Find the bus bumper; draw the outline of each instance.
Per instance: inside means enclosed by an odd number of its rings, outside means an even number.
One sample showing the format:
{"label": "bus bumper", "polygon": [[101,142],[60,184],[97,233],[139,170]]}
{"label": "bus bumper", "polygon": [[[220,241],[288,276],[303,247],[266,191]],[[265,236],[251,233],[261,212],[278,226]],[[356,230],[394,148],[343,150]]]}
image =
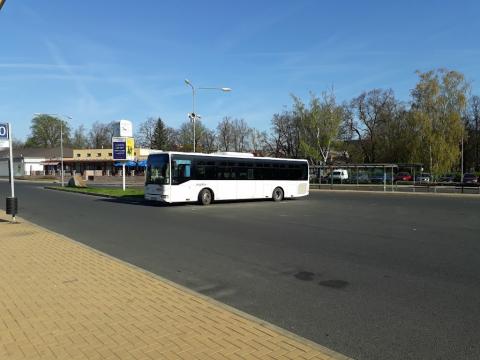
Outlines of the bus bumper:
{"label": "bus bumper", "polygon": [[170,202],[168,195],[152,194],[148,194],[148,193],[144,195],[145,200],[154,201],[166,202]]}

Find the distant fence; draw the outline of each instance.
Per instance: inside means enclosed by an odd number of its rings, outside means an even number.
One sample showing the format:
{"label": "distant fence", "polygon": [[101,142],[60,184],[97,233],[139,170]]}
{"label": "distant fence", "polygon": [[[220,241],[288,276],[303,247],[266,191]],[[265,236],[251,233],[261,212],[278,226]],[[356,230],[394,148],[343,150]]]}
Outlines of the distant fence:
{"label": "distant fence", "polygon": [[480,183],[464,183],[448,179],[441,181],[433,181],[433,177],[429,173],[424,173],[422,164],[348,164],[349,165],[313,166],[310,167],[310,178],[311,188],[339,190],[355,190],[401,192],[420,192],[443,193],[461,193],[480,194]]}

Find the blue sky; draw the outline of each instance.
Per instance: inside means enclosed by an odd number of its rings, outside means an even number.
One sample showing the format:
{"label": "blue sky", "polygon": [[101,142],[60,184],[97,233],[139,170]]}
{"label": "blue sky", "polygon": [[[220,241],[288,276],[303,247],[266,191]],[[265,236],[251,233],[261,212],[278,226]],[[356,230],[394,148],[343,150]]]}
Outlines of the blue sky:
{"label": "blue sky", "polygon": [[407,101],[416,81],[415,71],[444,67],[462,71],[472,83],[472,93],[480,94],[480,40],[479,3],[474,1],[274,1],[166,1],[144,0],[140,1],[96,0],[72,1],[7,0],[0,14],[0,122],[12,121],[16,137],[23,139],[28,135],[32,114],[38,112],[67,114],[73,118],[72,128],[82,124],[88,129],[93,122],[129,119],[137,126],[149,117],[161,116],[169,126],[177,127],[187,119],[186,114],[191,111],[191,90],[183,83],[186,77],[196,86],[229,86],[233,92],[199,91],[197,97],[197,113],[202,114],[205,126],[213,128],[224,115],[243,118],[252,126],[265,130],[269,129],[272,114],[291,106],[291,93],[308,100],[309,90],[318,93],[333,86],[339,101],[347,100],[371,88],[392,88],[399,99]]}

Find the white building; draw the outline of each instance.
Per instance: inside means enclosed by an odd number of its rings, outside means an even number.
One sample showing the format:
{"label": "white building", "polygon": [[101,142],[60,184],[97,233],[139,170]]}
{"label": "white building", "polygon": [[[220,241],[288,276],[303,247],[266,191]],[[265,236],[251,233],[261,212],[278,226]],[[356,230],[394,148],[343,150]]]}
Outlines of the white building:
{"label": "white building", "polygon": [[[56,167],[60,162],[60,155],[61,153],[60,148],[45,149],[41,148],[27,148],[23,149],[13,149],[13,156],[14,160],[13,165],[15,176],[36,175],[45,175],[45,171],[49,168],[51,169]],[[4,177],[9,176],[9,150],[7,149],[0,152],[0,177]],[[72,157],[72,149],[64,149],[64,156]]]}

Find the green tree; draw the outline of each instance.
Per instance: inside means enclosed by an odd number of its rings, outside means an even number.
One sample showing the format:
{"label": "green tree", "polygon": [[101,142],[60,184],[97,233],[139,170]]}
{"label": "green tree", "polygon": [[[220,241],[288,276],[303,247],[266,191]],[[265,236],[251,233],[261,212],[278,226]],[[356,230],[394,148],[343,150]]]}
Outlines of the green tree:
{"label": "green tree", "polygon": [[152,136],[152,140],[149,148],[163,150],[168,148],[170,144],[169,143],[169,134],[168,129],[165,124],[160,117],[155,121],[155,125],[154,130]]}
{"label": "green tree", "polygon": [[321,163],[325,164],[330,155],[333,144],[338,140],[341,125],[344,115],[342,106],[337,105],[335,96],[333,92],[323,92],[321,98],[316,97],[313,93],[308,107],[297,97],[293,95],[294,105],[294,113],[300,120],[300,148],[302,152],[311,162],[316,164]]}
{"label": "green tree", "polygon": [[136,139],[138,145],[142,147],[161,150],[172,150],[175,146],[175,131],[171,128],[167,126],[163,120],[160,117],[156,119],[154,118],[149,118],[144,122],[140,124],[139,130]]}
{"label": "green tree", "polygon": [[[193,151],[193,124],[189,121],[182,124],[179,129],[177,133],[177,139],[178,145],[182,151]],[[205,134],[208,130],[198,119],[195,123],[195,133],[196,151],[199,152],[206,151],[202,147],[202,143],[201,141]]]}
{"label": "green tree", "polygon": [[467,96],[470,87],[463,74],[459,72],[443,69],[439,69],[426,72],[417,72],[419,80],[412,92],[412,117],[413,121],[421,132],[422,145],[417,151],[422,161],[429,166],[429,170],[434,174],[438,174],[450,171],[459,162],[461,141],[465,138],[465,128],[462,115],[466,112]]}
{"label": "green tree", "polygon": [[52,148],[60,146],[61,138],[61,134],[63,131],[63,140],[64,144],[70,144],[70,128],[67,122],[50,115],[45,114],[41,114],[34,117],[30,127],[31,133],[26,142],[26,147],[31,147]]}

